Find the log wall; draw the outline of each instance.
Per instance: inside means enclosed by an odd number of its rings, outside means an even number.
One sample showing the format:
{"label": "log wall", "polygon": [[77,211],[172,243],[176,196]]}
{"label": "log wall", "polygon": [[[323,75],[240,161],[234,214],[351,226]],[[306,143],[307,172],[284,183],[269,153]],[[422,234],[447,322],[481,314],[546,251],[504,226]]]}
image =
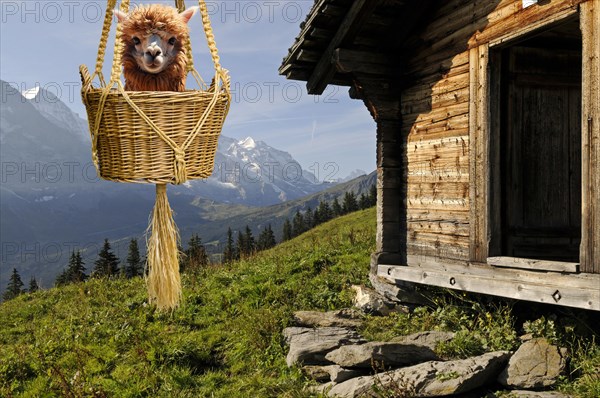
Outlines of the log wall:
{"label": "log wall", "polygon": [[473,213],[474,201],[486,199],[470,187],[471,179],[487,177],[473,175],[475,171],[470,162],[470,158],[487,149],[469,139],[477,129],[484,129],[484,114],[469,114],[469,110],[478,107],[473,97],[482,83],[471,77],[486,73],[474,70],[487,63],[480,49],[509,39],[519,31],[523,32],[540,26],[552,18],[574,12],[583,0],[555,0],[523,9],[521,0],[451,0],[434,9],[427,22],[407,45],[411,48],[402,64],[404,86],[401,91],[402,135],[405,139],[408,166],[407,173],[407,249],[410,256],[431,256],[448,259],[481,261],[487,254],[486,250],[473,248],[472,234],[481,234],[478,241],[485,241],[488,225],[472,225],[486,218],[484,203]]}

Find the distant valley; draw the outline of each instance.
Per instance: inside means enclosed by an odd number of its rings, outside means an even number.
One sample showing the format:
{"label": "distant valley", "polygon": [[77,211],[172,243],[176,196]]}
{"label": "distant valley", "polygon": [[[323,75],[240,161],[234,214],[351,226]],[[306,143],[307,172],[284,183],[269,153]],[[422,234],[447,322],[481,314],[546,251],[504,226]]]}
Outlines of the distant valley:
{"label": "distant valley", "polygon": [[[119,184],[98,179],[91,158],[87,123],[51,93],[36,89],[22,93],[0,80],[3,101],[0,105],[0,152],[2,168],[0,191],[0,234],[1,248],[0,291],[5,287],[10,270],[16,266],[25,281],[35,274],[45,288],[51,286],[56,275],[65,266],[71,249],[82,249],[89,270],[103,238],[109,238],[118,257],[125,258],[129,238],[138,238],[143,247],[143,236],[154,201],[154,186],[145,184]],[[169,197],[184,245],[193,233],[198,233],[211,251],[219,251],[228,227],[238,231],[248,225],[257,233],[269,223],[280,239],[282,222],[297,211],[316,206],[322,200],[332,200],[350,190],[358,194],[366,192],[375,181],[374,174],[367,176],[358,171],[349,182],[320,182],[311,172],[304,170],[290,154],[248,137],[243,141],[221,136],[213,175],[206,180],[189,182],[181,186],[169,186]]]}

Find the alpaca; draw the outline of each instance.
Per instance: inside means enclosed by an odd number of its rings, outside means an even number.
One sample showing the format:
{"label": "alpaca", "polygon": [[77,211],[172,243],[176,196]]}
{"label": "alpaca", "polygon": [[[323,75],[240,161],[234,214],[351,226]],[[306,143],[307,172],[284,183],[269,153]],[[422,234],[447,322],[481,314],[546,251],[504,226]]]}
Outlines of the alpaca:
{"label": "alpaca", "polygon": [[136,7],[129,15],[117,10],[112,11],[122,25],[122,39],[123,43],[122,58],[123,72],[125,80],[125,91],[185,91],[187,72],[187,56],[184,44],[189,38],[189,31],[188,22],[197,11],[199,7],[192,7],[178,14],[175,8],[159,4],[154,4]]}

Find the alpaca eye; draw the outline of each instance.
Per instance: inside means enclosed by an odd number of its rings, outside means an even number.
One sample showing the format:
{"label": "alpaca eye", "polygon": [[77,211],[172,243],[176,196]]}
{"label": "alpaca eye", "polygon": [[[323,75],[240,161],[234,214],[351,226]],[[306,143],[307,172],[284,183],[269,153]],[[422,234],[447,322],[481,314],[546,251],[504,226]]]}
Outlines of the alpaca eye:
{"label": "alpaca eye", "polygon": [[170,39],[169,39],[168,43],[170,44],[168,45],[174,45],[176,41],[176,38],[174,37]]}
{"label": "alpaca eye", "polygon": [[139,38],[135,37],[132,38],[134,39],[132,39],[135,45],[139,45],[141,42]]}

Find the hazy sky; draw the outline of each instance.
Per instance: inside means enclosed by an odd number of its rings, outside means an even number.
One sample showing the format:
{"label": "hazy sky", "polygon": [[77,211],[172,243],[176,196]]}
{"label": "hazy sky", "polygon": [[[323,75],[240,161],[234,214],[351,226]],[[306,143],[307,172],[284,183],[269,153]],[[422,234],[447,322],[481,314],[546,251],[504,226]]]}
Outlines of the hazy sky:
{"label": "hazy sky", "polygon": [[[241,139],[249,136],[291,153],[306,168],[318,173],[320,179],[328,177],[343,177],[355,169],[362,169],[369,172],[375,169],[375,125],[362,102],[349,99],[347,87],[329,86],[322,96],[307,95],[304,82],[289,81],[278,75],[277,70],[300,30],[299,26],[312,6],[313,0],[285,1],[207,1],[223,67],[229,69],[232,77],[233,103],[223,131],[225,135]],[[40,0],[16,1],[0,0],[1,12],[0,35],[0,78],[22,89],[38,85],[55,94],[76,112],[85,117],[85,112],[80,100],[78,66],[83,63],[92,69],[95,61],[106,1],[62,1]],[[192,29],[192,42],[197,69],[206,80],[210,80],[213,74],[199,15],[190,21]],[[111,53],[105,62],[105,76],[110,75]],[[186,6],[198,5],[195,0],[186,0]],[[132,5],[151,1],[131,1]],[[171,6],[174,2],[160,1]],[[338,172],[331,164],[339,166]]]}

